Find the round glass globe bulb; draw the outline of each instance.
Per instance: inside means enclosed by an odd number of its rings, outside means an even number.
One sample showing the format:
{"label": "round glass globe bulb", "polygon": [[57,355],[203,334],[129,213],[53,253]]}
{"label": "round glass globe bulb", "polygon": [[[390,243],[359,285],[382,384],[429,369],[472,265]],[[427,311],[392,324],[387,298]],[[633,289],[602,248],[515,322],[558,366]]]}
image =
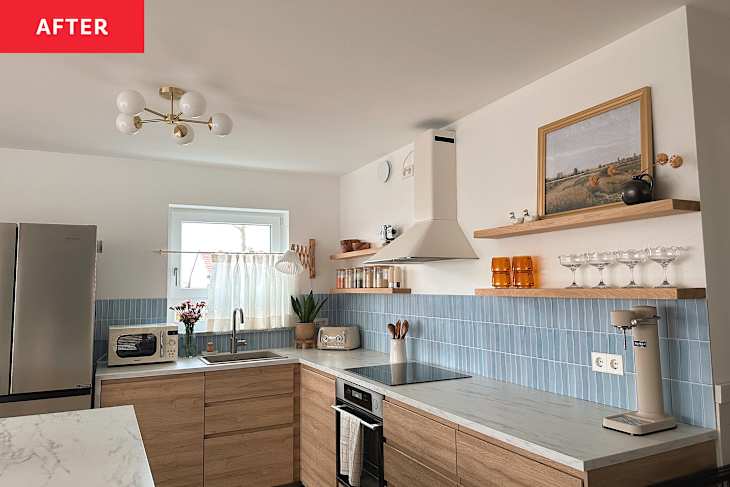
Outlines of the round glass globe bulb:
{"label": "round glass globe bulb", "polygon": [[126,90],[121,92],[117,95],[116,102],[117,108],[121,113],[134,116],[135,115],[139,115],[144,111],[145,105],[145,101],[143,97],[139,92],[132,90]]}
{"label": "round glass globe bulb", "polygon": [[191,143],[194,139],[194,132],[191,126],[187,124],[183,123],[179,123],[174,125],[172,136],[175,141],[178,145],[187,145]]}
{"label": "round glass globe bulb", "polygon": [[183,94],[179,101],[179,108],[185,117],[196,118],[202,115],[206,109],[206,102],[204,98],[200,93],[191,91]]}
{"label": "round glass globe bulb", "polygon": [[214,135],[221,136],[225,136],[231,133],[233,125],[232,119],[227,115],[223,113],[214,113],[210,118],[208,124],[210,130]]}
{"label": "round glass globe bulb", "polygon": [[139,117],[123,113],[120,113],[116,118],[115,124],[117,129],[121,132],[128,135],[132,135],[137,133],[141,127],[141,121]]}

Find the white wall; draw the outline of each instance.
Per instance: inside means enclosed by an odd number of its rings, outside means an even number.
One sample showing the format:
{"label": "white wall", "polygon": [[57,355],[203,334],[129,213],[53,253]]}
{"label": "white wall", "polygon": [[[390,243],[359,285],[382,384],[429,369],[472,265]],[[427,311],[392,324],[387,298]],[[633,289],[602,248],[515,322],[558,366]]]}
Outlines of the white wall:
{"label": "white wall", "polygon": [[728,300],[728,276],[730,272],[730,223],[730,195],[727,184],[730,180],[730,167],[727,160],[730,149],[730,97],[726,94],[730,83],[730,53],[727,48],[730,43],[730,18],[695,8],[688,8],[688,21],[695,121],[696,125],[700,188],[703,206],[702,217],[704,231],[704,248],[707,261],[707,298],[709,311],[713,377],[718,389],[716,396],[718,417],[717,421],[721,434],[721,465],[730,463],[730,368],[730,354],[726,351],[730,340],[730,304]]}
{"label": "white wall", "polygon": [[[699,199],[699,194],[686,18],[686,11],[682,8],[567,66],[484,107],[453,124],[457,133],[459,222],[469,237],[475,229],[505,224],[507,211],[527,208],[535,214],[537,169],[537,128],[542,125],[644,86],[652,87],[654,118],[654,146],[656,151],[684,155],[685,164],[679,171],[660,167],[657,172],[657,197]],[[705,286],[700,213],[500,240],[471,240],[481,259],[476,261],[415,265],[407,268],[407,285],[416,292],[469,294],[477,287],[489,286],[489,259],[496,255],[536,255],[541,261],[541,286],[558,287],[569,284],[570,272],[557,264],[558,254],[596,249],[636,248],[650,244],[685,245],[691,247],[690,254],[675,267],[674,282],[686,286]],[[413,179],[402,180],[398,173],[403,159],[411,147],[404,147],[385,157],[394,163],[396,174],[386,185],[376,181],[377,160],[341,178],[340,237],[373,240],[379,223],[408,224],[413,221]],[[652,285],[659,283],[661,273],[658,264],[648,263],[640,271],[643,284]],[[623,285],[629,280],[626,268],[615,266],[610,273],[610,284]],[[597,270],[583,269],[581,281],[592,286],[597,282]]]}
{"label": "white wall", "polygon": [[[326,257],[336,250],[337,230],[338,182],[337,177],[246,170],[168,162],[157,162],[33,151],[0,149],[0,168],[4,177],[0,195],[0,221],[88,224],[99,225],[99,238],[104,241],[104,252],[99,256],[97,298],[137,298],[166,296],[166,259],[152,250],[167,247],[168,205],[172,203],[247,208],[286,209],[290,211],[290,241],[305,243],[308,238],[317,238],[318,276],[314,283],[315,291],[327,290],[334,278]],[[301,278],[300,288],[309,289],[308,279]]]}

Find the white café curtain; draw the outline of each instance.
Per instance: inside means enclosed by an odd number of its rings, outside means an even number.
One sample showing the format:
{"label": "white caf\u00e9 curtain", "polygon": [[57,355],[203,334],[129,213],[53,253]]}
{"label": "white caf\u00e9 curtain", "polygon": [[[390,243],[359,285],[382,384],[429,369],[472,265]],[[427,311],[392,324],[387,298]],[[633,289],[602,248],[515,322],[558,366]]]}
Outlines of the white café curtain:
{"label": "white caf\u00e9 curtain", "polygon": [[208,306],[207,331],[216,332],[231,331],[232,310],[238,307],[244,309],[245,323],[243,329],[267,329],[291,326],[294,322],[290,301],[290,297],[294,291],[294,276],[284,274],[275,270],[274,265],[279,256],[270,254],[212,255],[213,264],[208,291]]}

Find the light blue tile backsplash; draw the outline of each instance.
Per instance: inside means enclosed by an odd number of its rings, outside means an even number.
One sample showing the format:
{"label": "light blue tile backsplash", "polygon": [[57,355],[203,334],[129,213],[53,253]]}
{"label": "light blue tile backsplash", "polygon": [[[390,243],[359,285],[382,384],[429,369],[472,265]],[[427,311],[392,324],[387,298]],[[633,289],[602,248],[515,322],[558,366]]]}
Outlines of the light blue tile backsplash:
{"label": "light blue tile backsplash", "polygon": [[[525,386],[631,410],[636,407],[635,380],[632,348],[623,349],[623,336],[609,324],[610,311],[642,304],[656,306],[661,317],[659,329],[666,408],[683,422],[714,428],[715,422],[710,359],[708,315],[705,300],[650,301],[626,300],[573,300],[545,298],[513,298],[414,294],[410,295],[331,295],[320,316],[329,318],[330,323],[360,325],[362,333],[363,347],[387,353],[389,345],[385,324],[408,318],[410,327],[407,343],[409,359],[432,363]],[[107,352],[108,325],[161,323],[167,320],[167,298],[149,299],[105,299],[96,301],[95,336],[95,357],[99,358]],[[294,345],[293,329],[269,331],[242,332],[240,336],[248,341],[247,349],[280,348]],[[622,376],[593,373],[590,367],[590,351],[623,354],[626,373]],[[208,341],[214,341],[217,350],[228,350],[227,334],[197,334],[198,349],[203,351]]]}
{"label": "light blue tile backsplash", "polygon": [[[167,298],[150,298],[146,299],[102,299],[96,301],[95,316],[94,355],[96,361],[107,353],[108,333],[109,326],[117,324],[128,325],[162,323],[167,322]],[[239,338],[246,339],[248,343],[246,349],[250,350],[288,347],[293,345],[294,333],[291,328],[274,330],[258,331],[243,331],[239,332]],[[230,335],[225,333],[211,334],[196,334],[197,350],[204,351],[209,340],[213,342],[217,351],[227,351],[229,346],[228,339]],[[181,333],[179,351],[183,351],[183,337]],[[323,308],[322,316],[326,316],[326,304]]]}
{"label": "light blue tile backsplash", "polygon": [[[407,344],[409,359],[432,363],[508,382],[626,409],[635,409],[636,403],[633,351],[630,345],[624,350],[623,336],[609,324],[610,311],[642,304],[656,306],[661,317],[659,330],[666,409],[683,422],[713,428],[715,423],[711,373],[707,309],[705,300],[650,301],[628,300],[594,300],[427,295],[329,295],[329,323],[357,325],[361,327],[364,348],[387,353],[389,345],[385,324],[405,319],[410,321],[410,329]],[[625,376],[594,373],[589,365],[592,350],[620,354],[624,356]]]}

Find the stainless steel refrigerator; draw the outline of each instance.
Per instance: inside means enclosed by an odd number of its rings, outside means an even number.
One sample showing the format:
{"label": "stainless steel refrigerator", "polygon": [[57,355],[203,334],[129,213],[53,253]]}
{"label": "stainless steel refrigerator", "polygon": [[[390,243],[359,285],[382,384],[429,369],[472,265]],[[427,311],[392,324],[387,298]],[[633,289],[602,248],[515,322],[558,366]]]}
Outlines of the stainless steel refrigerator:
{"label": "stainless steel refrigerator", "polygon": [[90,408],[91,402],[93,335],[93,314],[95,287],[96,249],[96,226],[87,226],[22,223],[0,223],[0,417]]}

